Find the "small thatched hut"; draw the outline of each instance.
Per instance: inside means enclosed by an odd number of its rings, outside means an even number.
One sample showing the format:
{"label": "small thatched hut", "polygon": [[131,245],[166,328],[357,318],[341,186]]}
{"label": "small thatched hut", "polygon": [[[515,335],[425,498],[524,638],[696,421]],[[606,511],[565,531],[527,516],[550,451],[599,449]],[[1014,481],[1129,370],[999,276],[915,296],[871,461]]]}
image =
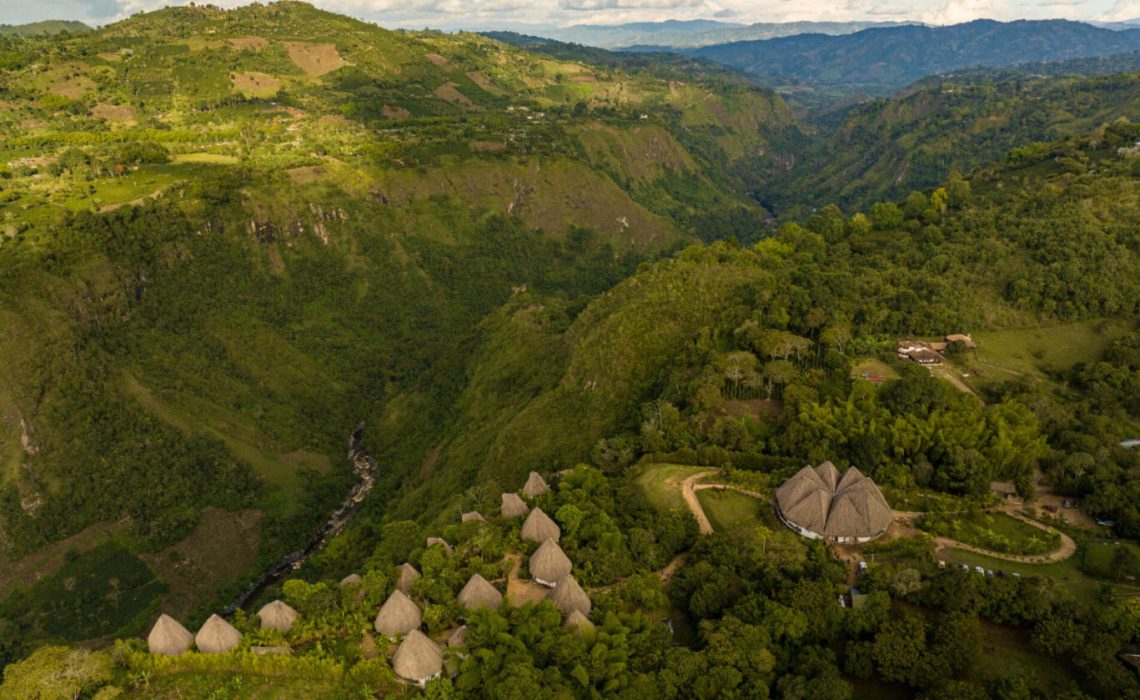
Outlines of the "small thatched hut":
{"label": "small thatched hut", "polygon": [[468,610],[484,607],[493,609],[498,608],[502,601],[503,596],[495,587],[479,574],[475,572],[457,596],[457,602]]}
{"label": "small thatched hut", "polygon": [[463,625],[451,632],[447,638],[446,643],[447,647],[461,647],[466,645],[466,638],[467,626]]}
{"label": "small thatched hut", "polygon": [[551,539],[557,542],[560,538],[560,528],[542,509],[536,507],[530,513],[521,527],[520,535],[523,540],[538,543]]}
{"label": "small thatched hut", "polygon": [[426,547],[430,548],[434,546],[442,546],[449,555],[453,553],[453,550],[450,544],[443,539],[438,537],[428,537],[426,540]]}
{"label": "small thatched hut", "polygon": [[406,562],[396,567],[397,576],[395,585],[397,589],[407,594],[411,593],[415,581],[421,577],[420,573],[414,566]]}
{"label": "small thatched hut", "polygon": [[205,653],[222,653],[230,651],[238,646],[241,640],[241,633],[234,627],[215,613],[205,622],[195,637],[195,643],[199,651]]}
{"label": "small thatched hut", "polygon": [[163,613],[155,623],[148,635],[147,639],[149,651],[153,654],[157,654],[173,656],[187,652],[194,640],[193,635],[175,619]]}
{"label": "small thatched hut", "polygon": [[343,587],[351,585],[360,585],[362,582],[362,577],[358,574],[353,573],[347,576],[340,581],[339,585]]}
{"label": "small thatched hut", "polygon": [[538,496],[550,491],[550,487],[538,472],[530,471],[527,481],[522,490],[523,493],[527,498],[532,500]]}
{"label": "small thatched hut", "polygon": [[501,513],[503,517],[508,518],[518,517],[526,514],[529,510],[527,504],[515,493],[503,493],[501,497]]}
{"label": "small thatched hut", "polygon": [[419,628],[422,622],[422,613],[418,605],[405,594],[397,588],[389,597],[381,607],[374,621],[374,629],[379,633],[391,637],[408,633]]}
{"label": "small thatched hut", "polygon": [[281,600],[274,600],[261,608],[257,613],[262,629],[270,629],[282,632],[288,632],[299,617],[299,613]]}
{"label": "small thatched hut", "polygon": [[464,523],[473,521],[480,522],[485,522],[485,518],[477,511],[469,511],[461,514],[461,522],[465,522]]}
{"label": "small thatched hut", "polygon": [[564,615],[568,616],[576,610],[587,617],[592,609],[592,604],[588,596],[573,576],[567,575],[559,581],[549,593],[547,597]]}
{"label": "small thatched hut", "polygon": [[400,677],[422,686],[442,673],[443,659],[442,651],[436,643],[418,630],[412,630],[407,635],[397,649],[392,658],[393,669]]}
{"label": "small thatched hut", "polygon": [[582,635],[591,633],[595,630],[595,626],[584,614],[577,610],[572,610],[570,614],[566,617],[565,626],[569,628],[577,635]]}
{"label": "small thatched hut", "polygon": [[530,574],[536,582],[548,587],[553,587],[562,579],[569,575],[572,569],[572,563],[559,546],[554,540],[548,539],[542,543],[530,558],[529,563]]}

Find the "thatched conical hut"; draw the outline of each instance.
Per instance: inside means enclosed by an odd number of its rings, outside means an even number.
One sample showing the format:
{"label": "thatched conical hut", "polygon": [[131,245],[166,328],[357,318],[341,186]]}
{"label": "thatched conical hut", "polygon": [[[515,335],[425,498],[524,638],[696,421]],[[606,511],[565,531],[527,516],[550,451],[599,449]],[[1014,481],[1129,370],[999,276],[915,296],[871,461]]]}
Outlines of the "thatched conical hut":
{"label": "thatched conical hut", "polygon": [[195,643],[199,651],[205,653],[222,653],[230,651],[239,645],[242,637],[241,633],[229,623],[215,613],[202,626],[195,637]]}
{"label": "thatched conical hut", "polygon": [[594,632],[595,626],[583,613],[577,610],[572,610],[570,614],[566,617],[565,626],[569,628],[576,634],[580,636]]}
{"label": "thatched conical hut", "polygon": [[494,609],[499,607],[503,598],[502,594],[480,574],[475,573],[470,578],[458,595],[457,600],[464,608],[471,610],[482,607]]}
{"label": "thatched conical hut", "polygon": [[288,632],[299,617],[299,613],[281,600],[275,600],[263,606],[256,614],[260,619],[261,629],[270,629],[282,632]]}
{"label": "thatched conical hut", "polygon": [[536,507],[530,513],[521,527],[520,536],[525,541],[540,543],[548,539],[560,541],[560,527],[542,509]]}
{"label": "thatched conical hut", "polygon": [[569,575],[572,569],[572,563],[554,540],[548,539],[543,542],[531,556],[528,565],[532,578],[537,582],[548,587],[553,587],[563,578]]}
{"label": "thatched conical hut", "polygon": [[469,511],[461,514],[461,522],[465,523],[473,521],[478,522],[485,522],[485,518],[477,511]]}
{"label": "thatched conical hut", "polygon": [[374,621],[374,629],[379,633],[391,637],[408,633],[419,628],[422,622],[422,613],[418,605],[405,594],[397,588],[389,597],[381,607]]}
{"label": "thatched conical hut", "polygon": [[400,677],[422,686],[442,673],[443,659],[442,651],[436,643],[418,630],[412,630],[407,635],[397,649],[392,658],[393,669]]}
{"label": "thatched conical hut", "polygon": [[515,493],[503,493],[501,496],[501,513],[503,517],[508,518],[518,517],[526,514],[529,510],[527,504]]}
{"label": "thatched conical hut", "polygon": [[550,491],[550,488],[546,481],[537,472],[531,471],[525,484],[522,491],[527,498],[532,500],[538,496]]}
{"label": "thatched conical hut", "polygon": [[354,573],[347,576],[340,581],[339,585],[343,587],[351,585],[360,585],[362,582],[362,577],[358,574]]}
{"label": "thatched conical hut", "polygon": [[406,562],[396,567],[397,576],[395,585],[397,589],[407,594],[411,594],[415,581],[421,578],[421,574],[414,566]]}
{"label": "thatched conical hut", "polygon": [[451,632],[447,638],[446,643],[447,647],[460,647],[466,645],[466,638],[467,626],[463,625]]}
{"label": "thatched conical hut", "polygon": [[182,625],[177,620],[163,613],[157,620],[148,635],[147,640],[150,653],[172,656],[181,654],[188,651],[195,637]]}
{"label": "thatched conical hut", "polygon": [[592,604],[588,596],[572,575],[567,575],[558,582],[546,597],[566,616],[570,614],[576,610],[587,617],[592,609]]}
{"label": "thatched conical hut", "polygon": [[426,540],[426,547],[430,548],[434,546],[442,546],[449,555],[453,553],[453,550],[450,544],[443,539],[438,537],[428,537]]}

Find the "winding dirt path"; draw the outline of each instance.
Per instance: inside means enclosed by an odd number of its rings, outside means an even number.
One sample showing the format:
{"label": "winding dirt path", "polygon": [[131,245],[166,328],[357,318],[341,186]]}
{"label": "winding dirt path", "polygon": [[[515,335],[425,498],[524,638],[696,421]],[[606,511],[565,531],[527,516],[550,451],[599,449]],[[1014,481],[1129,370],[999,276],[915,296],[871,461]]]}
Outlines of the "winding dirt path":
{"label": "winding dirt path", "polygon": [[703,510],[695,494],[695,482],[714,472],[712,471],[703,471],[686,478],[681,484],[681,492],[684,500],[697,521],[700,534],[711,534],[713,531],[711,524]]}

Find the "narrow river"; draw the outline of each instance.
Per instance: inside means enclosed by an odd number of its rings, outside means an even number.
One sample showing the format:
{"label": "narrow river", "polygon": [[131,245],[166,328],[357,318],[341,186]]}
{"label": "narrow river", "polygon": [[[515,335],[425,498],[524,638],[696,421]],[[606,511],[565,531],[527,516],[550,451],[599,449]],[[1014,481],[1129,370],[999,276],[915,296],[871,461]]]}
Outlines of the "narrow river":
{"label": "narrow river", "polygon": [[265,571],[236,599],[221,612],[222,616],[228,616],[249,604],[267,587],[279,581],[300,567],[308,557],[318,550],[332,537],[339,533],[351,520],[357,509],[374,485],[377,469],[377,463],[366,451],[362,444],[363,422],[350,435],[348,457],[359,480],[349,492],[339,507],[307,543],[304,547],[289,554]]}

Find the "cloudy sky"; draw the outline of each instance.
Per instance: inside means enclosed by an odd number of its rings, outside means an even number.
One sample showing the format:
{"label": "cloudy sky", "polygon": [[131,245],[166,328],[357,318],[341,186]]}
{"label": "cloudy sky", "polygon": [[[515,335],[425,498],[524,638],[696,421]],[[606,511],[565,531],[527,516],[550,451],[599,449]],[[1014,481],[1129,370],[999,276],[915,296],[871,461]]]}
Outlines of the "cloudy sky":
{"label": "cloudy sky", "polygon": [[[1008,19],[1053,17],[1102,21],[1140,18],[1140,0],[309,0],[318,6],[391,27],[482,28],[530,25],[558,26],[704,18],[745,23],[811,20],[919,20],[935,24],[950,24],[978,18]],[[44,19],[79,19],[94,25],[108,23],[140,11],[186,3],[190,0],[0,0],[0,23],[20,23]],[[229,7],[246,4],[249,0],[213,0],[213,4]]]}

